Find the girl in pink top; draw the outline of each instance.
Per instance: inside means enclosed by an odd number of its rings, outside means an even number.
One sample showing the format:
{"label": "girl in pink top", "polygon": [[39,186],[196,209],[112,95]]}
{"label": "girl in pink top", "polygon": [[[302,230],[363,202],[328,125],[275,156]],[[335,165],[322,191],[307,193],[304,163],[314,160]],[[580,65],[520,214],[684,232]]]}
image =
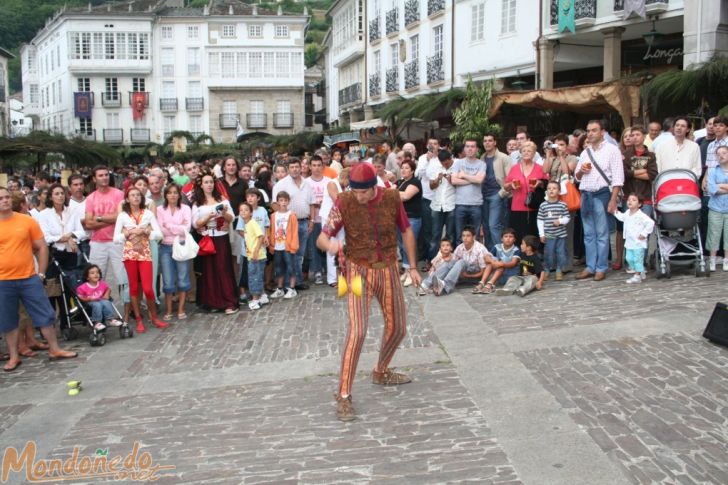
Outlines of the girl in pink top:
{"label": "girl in pink top", "polygon": [[87,265],[84,271],[83,276],[84,283],[79,286],[76,291],[78,298],[85,303],[91,308],[91,318],[96,330],[102,330],[106,328],[105,321],[111,326],[119,326],[122,324],[119,320],[115,318],[116,313],[110,298],[110,288],[101,278],[101,271],[98,265]]}

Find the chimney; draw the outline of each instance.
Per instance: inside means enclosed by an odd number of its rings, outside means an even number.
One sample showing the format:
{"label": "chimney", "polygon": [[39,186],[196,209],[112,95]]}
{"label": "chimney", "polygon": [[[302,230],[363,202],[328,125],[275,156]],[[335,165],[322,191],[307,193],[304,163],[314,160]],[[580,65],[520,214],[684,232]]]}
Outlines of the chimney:
{"label": "chimney", "polygon": [[205,16],[209,16],[209,5],[205,5],[203,8],[203,15]]}
{"label": "chimney", "polygon": [[234,11],[232,3],[230,6],[229,4],[228,15],[234,15]]}
{"label": "chimney", "polygon": [[253,5],[252,8],[252,14],[253,16],[257,16],[258,14],[257,9],[257,5]]}
{"label": "chimney", "polygon": [[281,5],[278,6],[277,15],[280,16],[283,14],[282,7]]}

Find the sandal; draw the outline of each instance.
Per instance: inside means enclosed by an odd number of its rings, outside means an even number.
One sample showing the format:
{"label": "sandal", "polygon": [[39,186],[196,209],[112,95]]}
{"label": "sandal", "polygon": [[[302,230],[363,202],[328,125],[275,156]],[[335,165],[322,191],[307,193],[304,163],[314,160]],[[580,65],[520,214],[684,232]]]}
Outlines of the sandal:
{"label": "sandal", "polygon": [[472,293],[475,294],[479,294],[483,293],[483,290],[485,286],[482,282],[480,282],[473,288]]}
{"label": "sandal", "polygon": [[36,351],[42,351],[49,350],[49,345],[46,343],[41,342],[37,342],[37,343],[29,345],[29,349]]}
{"label": "sandal", "polygon": [[21,356],[26,357],[35,357],[37,354],[30,348],[24,348],[18,352]]}
{"label": "sandal", "polygon": [[3,371],[6,372],[12,372],[16,370],[22,363],[23,362],[19,360],[17,361],[16,361],[14,365],[7,365],[7,364],[3,367]]}
{"label": "sandal", "polygon": [[177,315],[177,317],[179,320],[183,320],[187,318],[187,317],[186,313],[181,313]]}
{"label": "sandal", "polygon": [[167,320],[167,321],[172,319],[173,318],[173,314],[169,313],[163,316],[163,320]]}
{"label": "sandal", "polygon": [[62,350],[54,354],[49,354],[49,360],[52,361],[64,359],[70,359],[78,357],[78,353],[70,351],[64,351]]}
{"label": "sandal", "polygon": [[489,283],[486,283],[481,291],[482,294],[490,294],[493,292],[494,288],[494,287],[493,283]]}

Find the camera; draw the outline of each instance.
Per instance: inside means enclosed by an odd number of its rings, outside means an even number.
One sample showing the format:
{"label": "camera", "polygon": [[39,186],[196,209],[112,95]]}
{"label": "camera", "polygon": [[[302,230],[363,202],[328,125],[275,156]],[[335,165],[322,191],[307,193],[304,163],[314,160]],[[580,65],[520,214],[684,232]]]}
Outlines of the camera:
{"label": "camera", "polygon": [[555,146],[553,142],[549,140],[544,143],[544,148],[547,149],[553,149]]}
{"label": "camera", "polygon": [[220,212],[222,212],[224,206],[223,204],[219,204],[215,207],[215,211],[219,213]]}

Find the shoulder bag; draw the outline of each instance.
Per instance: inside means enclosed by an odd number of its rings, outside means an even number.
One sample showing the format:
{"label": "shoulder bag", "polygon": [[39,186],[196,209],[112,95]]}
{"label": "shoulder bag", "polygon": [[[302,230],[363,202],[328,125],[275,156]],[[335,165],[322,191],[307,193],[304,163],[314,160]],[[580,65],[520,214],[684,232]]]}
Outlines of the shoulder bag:
{"label": "shoulder bag", "polygon": [[[526,185],[527,193],[525,205],[530,209],[537,210],[544,201],[545,199],[545,188],[542,186],[537,186],[532,189],[534,190],[529,190],[528,184],[528,180],[526,180]],[[521,175],[525,176],[521,165]]]}
{"label": "shoulder bag", "polygon": [[[590,148],[585,149],[593,165],[597,170],[608,185],[610,193],[612,189],[612,181],[606,175],[600,167],[596,162],[594,158]],[[620,192],[618,196],[617,202],[617,206],[622,207],[623,193],[620,187]]]}
{"label": "shoulder bag", "polygon": [[197,256],[199,250],[199,246],[194,240],[191,234],[188,231],[185,235],[184,243],[180,243],[180,236],[175,236],[172,249],[172,258],[176,261],[185,261],[193,259]]}
{"label": "shoulder bag", "polygon": [[[565,203],[569,212],[574,212],[580,209],[581,205],[580,198],[580,193],[573,180],[571,173],[567,172],[567,174],[561,174],[559,181],[561,187],[559,199]],[[567,164],[567,170],[568,172],[568,162]]]}
{"label": "shoulder bag", "polygon": [[204,235],[198,243],[199,247],[197,255],[200,256],[205,256],[212,255],[216,254],[216,249],[213,242],[212,238],[208,235]]}

